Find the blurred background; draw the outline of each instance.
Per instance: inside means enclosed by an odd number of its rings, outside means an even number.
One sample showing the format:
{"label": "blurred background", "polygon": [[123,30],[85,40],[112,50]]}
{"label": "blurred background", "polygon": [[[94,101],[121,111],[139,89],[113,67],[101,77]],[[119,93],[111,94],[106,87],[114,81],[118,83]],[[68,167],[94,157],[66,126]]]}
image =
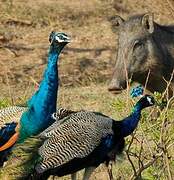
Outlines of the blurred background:
{"label": "blurred background", "polygon": [[48,39],[49,33],[53,30],[67,32],[72,38],[73,42],[66,47],[60,61],[60,69],[61,85],[65,87],[89,86],[90,84],[106,83],[110,80],[115,62],[116,50],[117,46],[116,41],[117,36],[111,30],[110,24],[108,20],[110,16],[117,14],[125,18],[132,15],[145,13],[146,12],[153,12],[157,22],[163,24],[169,24],[173,23],[174,13],[172,3],[174,1],[166,0],[144,0],[91,0],[87,1],[83,0],[75,0],[71,1],[67,0],[13,0],[0,0],[0,81],[1,85],[0,92],[1,95],[9,95],[9,89],[7,92],[7,86],[10,86],[12,93],[19,94],[24,91],[29,84],[38,83],[41,79],[44,68],[47,62],[47,52],[49,44]]}

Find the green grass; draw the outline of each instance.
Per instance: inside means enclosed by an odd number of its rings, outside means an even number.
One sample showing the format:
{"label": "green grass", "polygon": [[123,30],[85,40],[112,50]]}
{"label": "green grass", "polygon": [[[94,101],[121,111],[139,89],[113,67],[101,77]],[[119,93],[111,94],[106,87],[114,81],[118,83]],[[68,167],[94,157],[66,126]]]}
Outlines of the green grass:
{"label": "green grass", "polygon": [[0,99],[0,109],[3,108],[7,107],[11,105],[11,103],[9,99],[3,98],[5,99]]}

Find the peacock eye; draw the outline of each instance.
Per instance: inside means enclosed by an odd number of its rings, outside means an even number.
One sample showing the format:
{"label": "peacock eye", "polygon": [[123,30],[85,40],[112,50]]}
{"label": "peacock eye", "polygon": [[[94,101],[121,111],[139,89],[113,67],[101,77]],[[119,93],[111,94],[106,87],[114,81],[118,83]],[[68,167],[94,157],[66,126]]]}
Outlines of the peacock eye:
{"label": "peacock eye", "polygon": [[133,51],[137,50],[135,49],[139,49],[143,48],[144,45],[142,41],[138,40],[135,40],[133,47]]}
{"label": "peacock eye", "polygon": [[64,39],[63,36],[60,36],[59,39],[63,40]]}

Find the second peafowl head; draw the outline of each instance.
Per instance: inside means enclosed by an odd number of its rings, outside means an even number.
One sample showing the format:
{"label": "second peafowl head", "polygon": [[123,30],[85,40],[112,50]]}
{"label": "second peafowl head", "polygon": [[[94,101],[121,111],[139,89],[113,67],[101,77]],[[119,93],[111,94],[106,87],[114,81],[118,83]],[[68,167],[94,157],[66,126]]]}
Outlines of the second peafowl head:
{"label": "second peafowl head", "polygon": [[141,105],[141,109],[143,109],[147,107],[153,106],[155,104],[155,100],[153,96],[148,95],[144,95],[137,103],[139,105]]}
{"label": "second peafowl head", "polygon": [[139,101],[137,102],[133,108],[133,109],[132,113],[128,117],[121,121],[120,120],[121,127],[121,131],[122,137],[125,137],[131,134],[135,129],[136,128],[141,117],[141,110],[142,110],[147,107],[153,106],[155,104],[155,100],[153,96],[149,95],[142,95],[144,91],[143,87],[142,86],[138,86],[138,87],[133,88],[131,92],[131,97],[136,97],[140,96],[141,97]]}
{"label": "second peafowl head", "polygon": [[143,97],[144,90],[142,86],[140,85],[136,87],[131,90],[130,95],[132,98],[138,97],[142,97],[141,98],[137,103],[134,109],[138,107],[140,108],[138,109],[142,109],[147,107],[152,106],[155,104],[155,100],[153,96],[148,95],[144,95]]}

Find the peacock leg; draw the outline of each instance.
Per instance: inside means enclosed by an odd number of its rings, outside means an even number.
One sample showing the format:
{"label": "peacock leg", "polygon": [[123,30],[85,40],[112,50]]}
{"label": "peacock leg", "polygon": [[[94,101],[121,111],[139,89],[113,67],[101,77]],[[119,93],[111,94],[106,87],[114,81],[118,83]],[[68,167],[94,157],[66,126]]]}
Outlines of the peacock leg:
{"label": "peacock leg", "polygon": [[83,180],[89,180],[90,177],[93,172],[96,168],[97,167],[87,167],[89,168],[85,168],[84,177],[83,175]]}
{"label": "peacock leg", "polygon": [[77,178],[77,173],[73,173],[72,175],[71,173],[71,180],[76,180]]}
{"label": "peacock leg", "polygon": [[112,171],[113,163],[114,162],[109,162],[108,167],[107,165],[107,169],[109,177],[110,180],[114,180]]}

